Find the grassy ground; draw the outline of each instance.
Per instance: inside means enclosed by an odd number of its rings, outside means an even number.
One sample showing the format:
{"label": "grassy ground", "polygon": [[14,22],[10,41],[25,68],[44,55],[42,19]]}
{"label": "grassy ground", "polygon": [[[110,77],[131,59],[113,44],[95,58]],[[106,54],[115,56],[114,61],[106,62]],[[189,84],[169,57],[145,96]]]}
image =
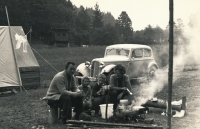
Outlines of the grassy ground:
{"label": "grassy ground", "polygon": [[[35,53],[35,55],[41,67],[41,86],[37,89],[28,90],[28,94],[24,91],[20,93],[4,97],[0,97],[0,129],[27,129],[31,128],[35,126],[42,125],[47,129],[64,129],[67,127],[63,125],[50,125],[48,122],[48,112],[49,108],[46,103],[40,99],[45,96],[47,89],[44,85],[45,84],[48,86],[52,78],[57,72],[42,59],[39,55]],[[180,97],[186,96],[188,105],[186,115],[182,118],[172,118],[172,128],[177,129],[200,129],[200,115],[199,117],[200,110],[199,108],[200,104],[199,100],[200,94],[200,79],[199,70],[189,69],[185,71],[177,72],[173,75],[179,77],[173,84],[173,94],[172,96],[173,100],[178,100],[182,98]],[[102,57],[104,53],[105,47],[73,48],[57,48],[39,44],[31,46],[46,59],[50,63],[59,71],[63,70],[64,66],[67,61],[74,61],[77,65],[87,60],[90,61],[94,58]],[[155,119],[155,124],[163,126],[165,128],[167,128],[167,116],[161,116],[162,110],[151,109],[149,114],[145,117]],[[167,58],[167,52],[163,52],[167,46],[157,45],[153,46],[154,54],[156,60],[160,66],[164,66],[166,63],[165,58]],[[166,86],[157,94],[158,98],[167,100],[167,86]]]}

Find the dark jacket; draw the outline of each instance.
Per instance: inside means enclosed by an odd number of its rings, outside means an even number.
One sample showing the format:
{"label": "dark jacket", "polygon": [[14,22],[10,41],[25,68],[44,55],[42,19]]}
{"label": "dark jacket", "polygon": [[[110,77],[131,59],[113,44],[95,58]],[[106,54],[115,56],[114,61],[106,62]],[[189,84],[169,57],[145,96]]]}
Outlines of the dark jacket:
{"label": "dark jacket", "polygon": [[[131,86],[129,78],[128,74],[127,76],[125,73],[121,79],[122,79],[122,87],[126,87],[130,90],[131,90]],[[110,86],[113,87],[119,87],[118,84],[118,79],[114,73],[112,76],[111,74],[110,81]]]}
{"label": "dark jacket", "polygon": [[104,96],[108,94],[108,91],[107,90],[103,90],[104,91],[98,92],[101,91],[99,90],[103,88],[101,87],[106,85],[103,85],[102,86],[98,84],[97,82],[93,87],[92,92],[92,98],[100,97]]}
{"label": "dark jacket", "polygon": [[93,86],[92,93],[92,97],[104,96],[100,94],[97,94],[97,92],[103,87],[97,84],[99,83],[97,83]]}

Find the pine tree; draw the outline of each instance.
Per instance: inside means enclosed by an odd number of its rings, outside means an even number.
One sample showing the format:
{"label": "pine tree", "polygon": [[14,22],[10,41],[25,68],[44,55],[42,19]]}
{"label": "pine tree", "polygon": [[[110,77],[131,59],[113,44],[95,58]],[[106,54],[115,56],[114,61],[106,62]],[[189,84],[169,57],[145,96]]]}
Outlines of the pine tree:
{"label": "pine tree", "polygon": [[102,17],[103,17],[101,12],[99,8],[99,6],[96,2],[94,13],[93,11],[92,22],[92,27],[94,28],[98,28],[103,27]]}
{"label": "pine tree", "polygon": [[131,42],[131,41],[133,37],[133,33],[132,22],[128,15],[125,11],[122,11],[122,12],[116,21],[116,24],[115,24],[119,32],[121,39],[121,43],[124,42]]}

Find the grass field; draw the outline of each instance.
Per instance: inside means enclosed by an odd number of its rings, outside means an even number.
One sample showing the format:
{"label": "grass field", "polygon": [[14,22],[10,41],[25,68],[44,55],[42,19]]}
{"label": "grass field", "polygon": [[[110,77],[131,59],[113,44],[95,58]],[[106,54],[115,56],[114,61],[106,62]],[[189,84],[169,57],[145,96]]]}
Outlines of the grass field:
{"label": "grass field", "polygon": [[[4,97],[0,97],[0,129],[30,129],[35,126],[41,125],[45,127],[45,129],[66,129],[66,126],[62,125],[50,125],[48,122],[48,112],[49,108],[46,103],[40,99],[45,96],[47,89],[44,85],[46,84],[48,86],[53,76],[59,71],[63,70],[66,62],[71,61],[75,62],[77,65],[87,60],[90,61],[94,58],[103,57],[105,48],[105,46],[97,47],[80,48],[80,47],[69,48],[61,47],[56,47],[39,44],[31,45],[43,58],[36,53],[34,52],[37,59],[40,65],[41,71],[41,86],[37,89],[28,90],[28,94],[24,91],[20,93],[9,96]],[[200,129],[200,115],[199,117],[200,109],[198,108],[200,105],[199,99],[200,93],[200,81],[199,70],[191,71],[188,70],[175,73],[178,79],[174,82],[173,87],[173,100],[178,100],[182,97],[186,95],[188,104],[187,111],[186,115],[182,118],[172,118],[172,128],[177,129]],[[159,45],[155,45],[151,47],[153,48],[154,54],[156,61],[161,68],[167,64],[168,60],[168,46]],[[160,114],[163,111],[152,109],[146,117],[155,119],[155,124],[163,126],[165,128],[167,128],[167,117]],[[157,93],[157,97],[163,99],[167,100],[167,85],[160,91],[162,92]],[[53,68],[46,62],[47,61],[55,68]],[[136,93],[138,91],[133,91]],[[46,61],[42,59],[46,59]]]}
{"label": "grass field", "polygon": [[[69,48],[65,47],[56,47],[44,45],[40,45],[39,44],[35,45],[32,45],[32,47],[37,53],[34,52],[37,59],[40,65],[41,69],[41,80],[51,80],[55,73],[57,73],[56,71],[57,69],[59,72],[60,71],[64,69],[64,65],[69,61],[75,62],[76,64],[77,65],[86,61],[90,61],[95,58],[103,57],[106,46],[96,46],[83,48],[79,47],[73,47]],[[168,51],[168,46],[164,45],[153,45],[152,48],[154,52],[155,59],[159,66],[162,67],[166,65],[168,60],[168,56],[167,49]],[[52,65],[51,67],[48,63],[49,63]],[[46,61],[48,61],[48,62],[47,64]],[[52,67],[52,66],[54,67],[53,69]],[[56,69],[55,71],[54,69],[55,68]]]}

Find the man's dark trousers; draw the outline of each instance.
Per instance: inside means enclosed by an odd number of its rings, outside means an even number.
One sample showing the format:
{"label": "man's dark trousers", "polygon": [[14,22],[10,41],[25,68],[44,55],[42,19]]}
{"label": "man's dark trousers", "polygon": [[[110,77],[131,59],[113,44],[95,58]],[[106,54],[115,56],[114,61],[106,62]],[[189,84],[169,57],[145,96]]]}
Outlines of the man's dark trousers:
{"label": "man's dark trousers", "polygon": [[76,113],[75,118],[77,121],[79,118],[80,113],[83,111],[83,105],[82,98],[80,97],[73,97],[65,95],[61,95],[60,99],[58,100],[48,100],[48,105],[50,105],[61,108],[63,111],[61,113],[63,121],[64,120],[70,120],[72,117],[72,107],[75,107],[73,111],[74,112]]}

